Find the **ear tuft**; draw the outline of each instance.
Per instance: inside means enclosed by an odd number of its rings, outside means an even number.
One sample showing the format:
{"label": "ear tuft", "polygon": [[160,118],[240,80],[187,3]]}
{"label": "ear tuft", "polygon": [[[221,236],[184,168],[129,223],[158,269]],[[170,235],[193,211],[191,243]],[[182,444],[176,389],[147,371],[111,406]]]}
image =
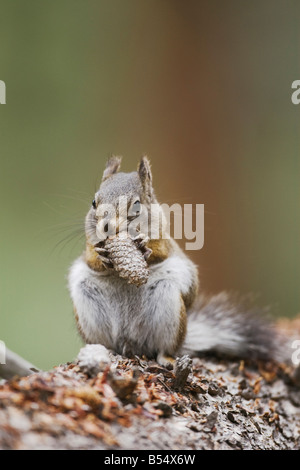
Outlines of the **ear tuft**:
{"label": "ear tuft", "polygon": [[152,199],[153,192],[152,185],[152,174],[151,169],[150,162],[147,156],[143,155],[138,166],[138,172],[142,185],[143,186],[146,198],[150,200]]}
{"label": "ear tuft", "polygon": [[150,162],[147,156],[146,155],[142,156],[142,157],[138,166],[138,172],[142,183],[147,180],[149,180],[152,184],[152,176]]}
{"label": "ear tuft", "polygon": [[121,156],[117,156],[113,155],[108,159],[103,175],[102,180],[102,182],[109,178],[111,176],[119,171],[121,164],[122,157]]}

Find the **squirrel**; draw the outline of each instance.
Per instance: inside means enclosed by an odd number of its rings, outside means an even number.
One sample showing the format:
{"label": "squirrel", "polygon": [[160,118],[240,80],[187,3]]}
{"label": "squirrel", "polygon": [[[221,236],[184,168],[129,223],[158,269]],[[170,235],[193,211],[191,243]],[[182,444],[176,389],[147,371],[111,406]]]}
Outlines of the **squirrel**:
{"label": "squirrel", "polygon": [[[146,156],[142,157],[136,171],[129,173],[120,173],[121,157],[113,156],[108,160],[100,185],[85,220],[86,247],[84,252],[71,266],[68,277],[69,289],[74,308],[75,316],[79,332],[86,344],[100,344],[109,350],[127,357],[144,356],[148,359],[156,359],[158,364],[169,369],[173,368],[177,355],[186,354],[193,356],[211,353],[222,356],[268,361],[279,359],[278,335],[276,329],[259,315],[253,308],[234,296],[223,292],[208,299],[204,294],[199,294],[199,281],[197,267],[182,250],[174,239],[163,237],[163,229],[159,228],[159,239],[152,239],[140,233],[135,243],[146,248],[149,279],[144,285],[137,287],[116,276],[110,268],[110,261],[98,227],[107,228],[112,224],[117,233],[120,228],[120,219],[125,226],[135,217],[122,212],[118,203],[120,197],[126,196],[129,209],[138,208],[134,213],[139,213],[141,209],[150,215],[151,204],[156,204],[160,211],[153,187],[150,163]],[[118,216],[119,225],[114,222],[107,208],[112,207]]]}

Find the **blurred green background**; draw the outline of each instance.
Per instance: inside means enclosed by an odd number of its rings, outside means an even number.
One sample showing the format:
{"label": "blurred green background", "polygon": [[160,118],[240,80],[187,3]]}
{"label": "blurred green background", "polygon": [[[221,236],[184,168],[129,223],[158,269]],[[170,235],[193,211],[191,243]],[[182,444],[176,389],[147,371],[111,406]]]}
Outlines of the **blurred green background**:
{"label": "blurred green background", "polygon": [[299,194],[300,107],[291,103],[291,83],[300,77],[300,0],[223,1],[219,0],[54,0],[48,1],[0,0],[0,79],[6,82],[8,104],[0,106],[0,167],[1,258],[0,338],[12,349],[44,369],[72,359],[80,347],[66,285],[66,276],[70,263],[83,250],[82,223],[100,179],[106,159],[112,153],[124,155],[123,169],[132,171],[144,151],[151,158],[157,195],[162,202],[205,203],[205,246],[201,251],[189,253],[200,268],[203,289],[211,293],[226,289],[257,292],[262,303],[271,304],[275,315],[293,316],[299,312],[300,249]]}

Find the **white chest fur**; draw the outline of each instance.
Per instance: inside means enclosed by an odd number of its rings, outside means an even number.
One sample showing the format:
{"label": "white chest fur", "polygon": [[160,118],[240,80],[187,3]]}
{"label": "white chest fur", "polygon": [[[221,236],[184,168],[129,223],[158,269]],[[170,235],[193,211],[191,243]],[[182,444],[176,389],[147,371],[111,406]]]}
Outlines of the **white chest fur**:
{"label": "white chest fur", "polygon": [[145,354],[149,356],[154,356],[162,349],[169,349],[180,319],[181,295],[187,294],[195,270],[194,265],[185,258],[175,255],[160,263],[150,267],[150,275],[147,284],[141,286],[129,285],[126,281],[107,271],[99,274],[89,268],[82,257],[76,260],[69,271],[69,287],[72,299],[77,312],[80,327],[89,343],[99,343],[119,353],[124,353],[124,346],[129,347],[136,354]]}

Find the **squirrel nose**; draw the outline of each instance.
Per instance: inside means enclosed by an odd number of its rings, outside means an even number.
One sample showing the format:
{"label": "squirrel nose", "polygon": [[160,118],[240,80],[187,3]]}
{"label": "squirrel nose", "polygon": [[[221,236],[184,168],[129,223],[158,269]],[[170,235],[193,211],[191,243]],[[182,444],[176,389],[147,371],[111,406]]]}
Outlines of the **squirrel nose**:
{"label": "squirrel nose", "polygon": [[127,230],[127,219],[119,215],[116,217],[108,217],[100,218],[97,223],[96,228],[96,234],[100,241],[105,241],[108,237],[115,236],[117,233],[122,232]]}

